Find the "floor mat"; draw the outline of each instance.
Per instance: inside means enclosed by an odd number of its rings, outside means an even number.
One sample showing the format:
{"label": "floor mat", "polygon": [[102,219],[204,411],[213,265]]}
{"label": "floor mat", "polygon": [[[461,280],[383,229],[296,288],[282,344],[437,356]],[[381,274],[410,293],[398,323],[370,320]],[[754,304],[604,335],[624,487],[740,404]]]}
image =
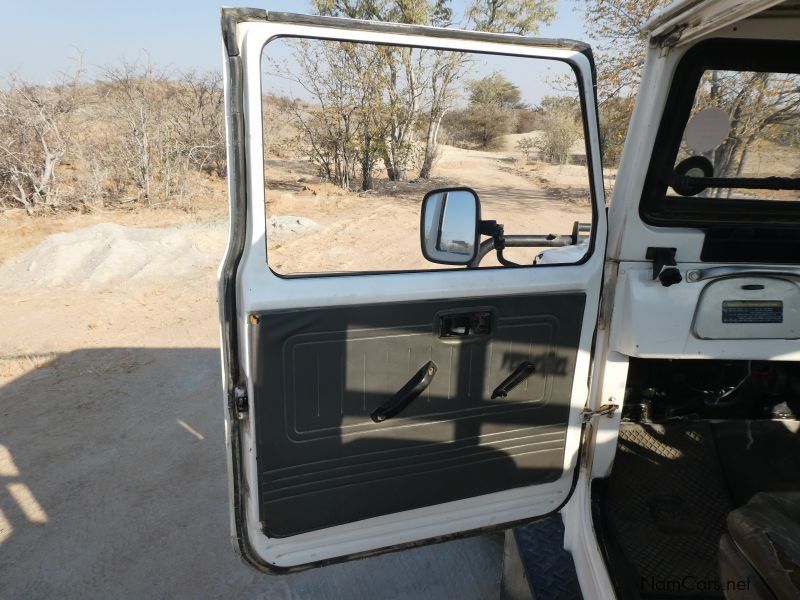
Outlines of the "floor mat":
{"label": "floor mat", "polygon": [[724,532],[726,515],[733,508],[720,468],[711,426],[708,422],[676,423],[665,424],[622,423],[620,430],[618,448],[604,503],[607,533],[616,543],[620,555],[612,568],[616,573],[627,574],[627,589],[643,597],[720,597],[717,566],[717,549],[720,536]]}
{"label": "floor mat", "polygon": [[582,596],[572,555],[569,551],[564,549],[564,525],[560,514],[555,514],[545,519],[513,529],[519,553],[534,600],[581,600]]}
{"label": "floor mat", "polygon": [[800,491],[800,424],[796,421],[764,420],[762,421],[726,421],[712,423],[718,451],[727,484],[736,506],[745,505],[756,492]]}

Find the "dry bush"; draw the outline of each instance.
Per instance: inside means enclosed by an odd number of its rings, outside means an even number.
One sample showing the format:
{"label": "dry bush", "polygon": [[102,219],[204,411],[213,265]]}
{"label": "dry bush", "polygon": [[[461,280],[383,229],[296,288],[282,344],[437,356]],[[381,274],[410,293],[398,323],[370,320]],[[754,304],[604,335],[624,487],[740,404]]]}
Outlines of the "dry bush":
{"label": "dry bush", "polygon": [[541,129],[541,110],[528,107],[517,109],[516,114],[516,124],[515,133],[521,134]]}
{"label": "dry bush", "polygon": [[533,154],[536,149],[536,143],[533,137],[525,137],[518,140],[516,146],[516,150],[524,155],[526,164],[530,159],[531,155]]}
{"label": "dry bush", "polygon": [[185,151],[181,128],[180,93],[166,76],[148,64],[144,66],[123,62],[119,66],[107,67],[105,71],[107,98],[111,120],[122,131],[121,142],[117,147],[116,164],[122,167],[127,180],[133,183],[139,200],[148,205],[165,202],[173,197],[182,195],[185,176],[189,166],[189,156]]}
{"label": "dry bush", "polygon": [[516,131],[518,115],[527,108],[520,103],[521,94],[519,88],[500,73],[495,73],[490,76],[468,82],[469,95],[469,104],[464,108],[450,111],[444,116],[443,124],[447,139],[455,145],[463,148],[496,149],[503,146],[503,136]]}
{"label": "dry bush", "polygon": [[294,159],[300,157],[306,157],[308,152],[299,136],[299,132],[292,119],[287,119],[286,114],[294,114],[294,111],[300,111],[308,118],[313,110],[310,105],[305,104],[298,100],[291,100],[285,97],[269,94],[265,94],[262,99],[262,115],[264,126],[264,144],[265,156],[280,158]]}
{"label": "dry bush", "polygon": [[24,208],[30,213],[68,209],[90,210],[96,207],[159,206],[183,203],[189,196],[188,179],[207,176],[224,177],[226,168],[223,95],[218,74],[189,72],[172,77],[149,64],[123,62],[104,68],[101,80],[89,85],[80,83],[80,71],[52,86],[30,86],[11,77],[6,90],[0,90],[0,208]]}
{"label": "dry bush", "polygon": [[302,152],[315,164],[325,179],[345,189],[371,190],[374,185],[374,172],[379,161],[388,155],[385,141],[389,136],[390,124],[386,116],[384,93],[387,85],[386,58],[382,49],[373,45],[311,40],[300,40],[289,43],[294,60],[293,66],[270,60],[271,66],[280,76],[297,84],[313,99],[313,108],[303,102],[290,102],[287,106],[293,124],[300,134],[295,150]]}
{"label": "dry bush", "polygon": [[189,70],[180,77],[177,87],[177,129],[183,151],[186,155],[190,166],[200,171],[224,177],[226,173],[226,157],[224,111],[224,98],[222,88],[221,74],[215,71],[203,73]]}
{"label": "dry bush", "polygon": [[583,135],[580,107],[577,99],[569,96],[549,96],[542,99],[541,104],[541,134],[534,140],[534,145],[540,152],[544,159],[554,163],[567,164],[571,157],[571,150],[573,146]]}
{"label": "dry bush", "polygon": [[560,164],[567,164],[571,156],[571,149],[573,145],[580,137],[582,132],[580,123],[576,121],[571,113],[557,110],[548,113],[544,121],[541,136],[535,140],[534,144],[546,160]]}
{"label": "dry bush", "polygon": [[0,205],[22,207],[31,214],[44,208],[54,210],[62,205],[64,196],[59,175],[59,166],[69,149],[72,117],[80,101],[79,71],[71,78],[66,78],[54,86],[33,86],[12,77],[6,90],[0,92]]}
{"label": "dry bush", "polygon": [[602,156],[604,164],[610,166],[616,166],[619,162],[627,133],[627,127],[633,108],[635,98],[631,96],[620,96],[610,98],[600,106],[599,112],[600,120],[599,127]]}

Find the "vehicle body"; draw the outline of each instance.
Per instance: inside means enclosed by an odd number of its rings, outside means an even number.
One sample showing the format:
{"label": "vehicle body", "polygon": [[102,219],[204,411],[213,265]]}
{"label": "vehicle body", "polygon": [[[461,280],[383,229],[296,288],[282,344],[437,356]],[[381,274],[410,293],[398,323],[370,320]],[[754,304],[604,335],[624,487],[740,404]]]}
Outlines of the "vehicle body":
{"label": "vehicle body", "polygon": [[[604,598],[687,592],[646,578],[623,539],[612,540],[615,523],[601,524],[614,496],[615,459],[633,427],[668,438],[676,416],[705,428],[714,419],[748,422],[765,412],[760,404],[744,415],[727,413],[727,400],[767,367],[794,382],[793,362],[800,360],[800,279],[796,173],[770,180],[740,172],[717,174],[716,189],[772,189],[778,197],[702,197],[706,165],[673,166],[690,113],[702,73],[711,70],[797,73],[800,8],[796,2],[719,2],[678,1],[647,26],[651,47],[606,219],[592,53],[583,43],[237,9],[223,9],[231,234],[220,276],[222,350],[234,546],[246,562],[266,572],[283,572],[532,521],[560,511],[583,595]],[[443,191],[432,184],[423,204],[419,239],[428,261],[472,268],[367,270],[343,273],[280,273],[265,246],[272,234],[265,208],[264,128],[262,50],[280,39],[300,40],[295,48],[319,39],[325,56],[363,44],[407,58],[419,48],[420,62],[468,52],[566,64],[575,78],[582,122],[591,226],[575,224],[572,234],[516,236],[519,244],[544,250],[524,269],[501,255],[515,244],[494,221],[482,220],[481,203],[461,181]],[[706,392],[707,408],[681,412],[666,392],[671,375],[654,376],[639,386],[645,372],[693,372],[699,359],[717,374],[746,365],[746,375]],[[657,490],[647,502],[654,513],[685,510],[685,499]],[[796,419],[790,408],[769,414],[791,430]],[[477,268],[482,256],[496,250],[499,267]],[[294,104],[299,119],[322,113]],[[706,121],[698,147],[715,136]],[[666,188],[689,186],[675,201]],[[633,563],[641,585],[625,580]],[[709,156],[718,143],[689,153]],[[670,470],[654,457],[652,469]]]}

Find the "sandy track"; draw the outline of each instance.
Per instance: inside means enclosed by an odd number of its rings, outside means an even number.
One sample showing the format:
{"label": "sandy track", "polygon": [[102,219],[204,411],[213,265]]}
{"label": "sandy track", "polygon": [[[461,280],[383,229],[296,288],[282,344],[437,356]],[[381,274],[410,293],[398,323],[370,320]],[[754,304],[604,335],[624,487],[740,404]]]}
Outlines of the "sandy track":
{"label": "sandy track", "polygon": [[528,178],[508,171],[501,168],[514,163],[516,156],[511,153],[506,154],[473,150],[466,150],[450,146],[442,146],[442,155],[433,173],[442,176],[456,173],[461,184],[472,188],[478,192],[482,201],[498,207],[534,210],[551,208],[554,200],[545,188]]}
{"label": "sandy track", "polygon": [[[338,272],[443,268],[424,259],[419,248],[419,208],[425,192],[436,187],[467,186],[477,191],[481,200],[482,218],[495,220],[506,225],[507,234],[543,233],[567,234],[571,232],[574,221],[591,222],[590,204],[565,200],[554,193],[550,179],[560,178],[576,189],[581,185],[588,190],[586,170],[582,167],[555,167],[540,172],[518,167],[514,152],[487,152],[442,146],[442,155],[433,173],[434,181],[402,184],[396,192],[390,182],[379,179],[376,192],[347,194],[328,184],[310,184],[315,172],[307,164],[288,161],[270,161],[267,166],[267,213],[274,215],[289,214],[298,215],[326,225],[325,230],[295,238],[267,240],[270,266],[280,273]],[[529,264],[541,249],[512,249],[507,252],[510,259]],[[487,257],[482,266],[498,266],[493,257]]]}

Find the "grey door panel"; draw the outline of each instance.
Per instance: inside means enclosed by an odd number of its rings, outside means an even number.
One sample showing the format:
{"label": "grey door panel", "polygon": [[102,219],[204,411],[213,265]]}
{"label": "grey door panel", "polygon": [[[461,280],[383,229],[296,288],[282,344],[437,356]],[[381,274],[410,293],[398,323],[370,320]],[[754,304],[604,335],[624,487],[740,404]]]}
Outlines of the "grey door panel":
{"label": "grey door panel", "polygon": [[[310,309],[259,313],[252,322],[255,426],[257,437],[261,524],[269,537],[282,537],[368,518],[514,488],[553,481],[562,475],[570,397],[585,300],[584,293],[556,294]],[[390,400],[430,360],[437,368],[431,384],[398,415],[376,424],[369,415]],[[442,337],[443,316],[489,314],[489,332],[461,337]],[[525,360],[536,364],[535,372],[502,398],[490,400],[493,390]]]}

